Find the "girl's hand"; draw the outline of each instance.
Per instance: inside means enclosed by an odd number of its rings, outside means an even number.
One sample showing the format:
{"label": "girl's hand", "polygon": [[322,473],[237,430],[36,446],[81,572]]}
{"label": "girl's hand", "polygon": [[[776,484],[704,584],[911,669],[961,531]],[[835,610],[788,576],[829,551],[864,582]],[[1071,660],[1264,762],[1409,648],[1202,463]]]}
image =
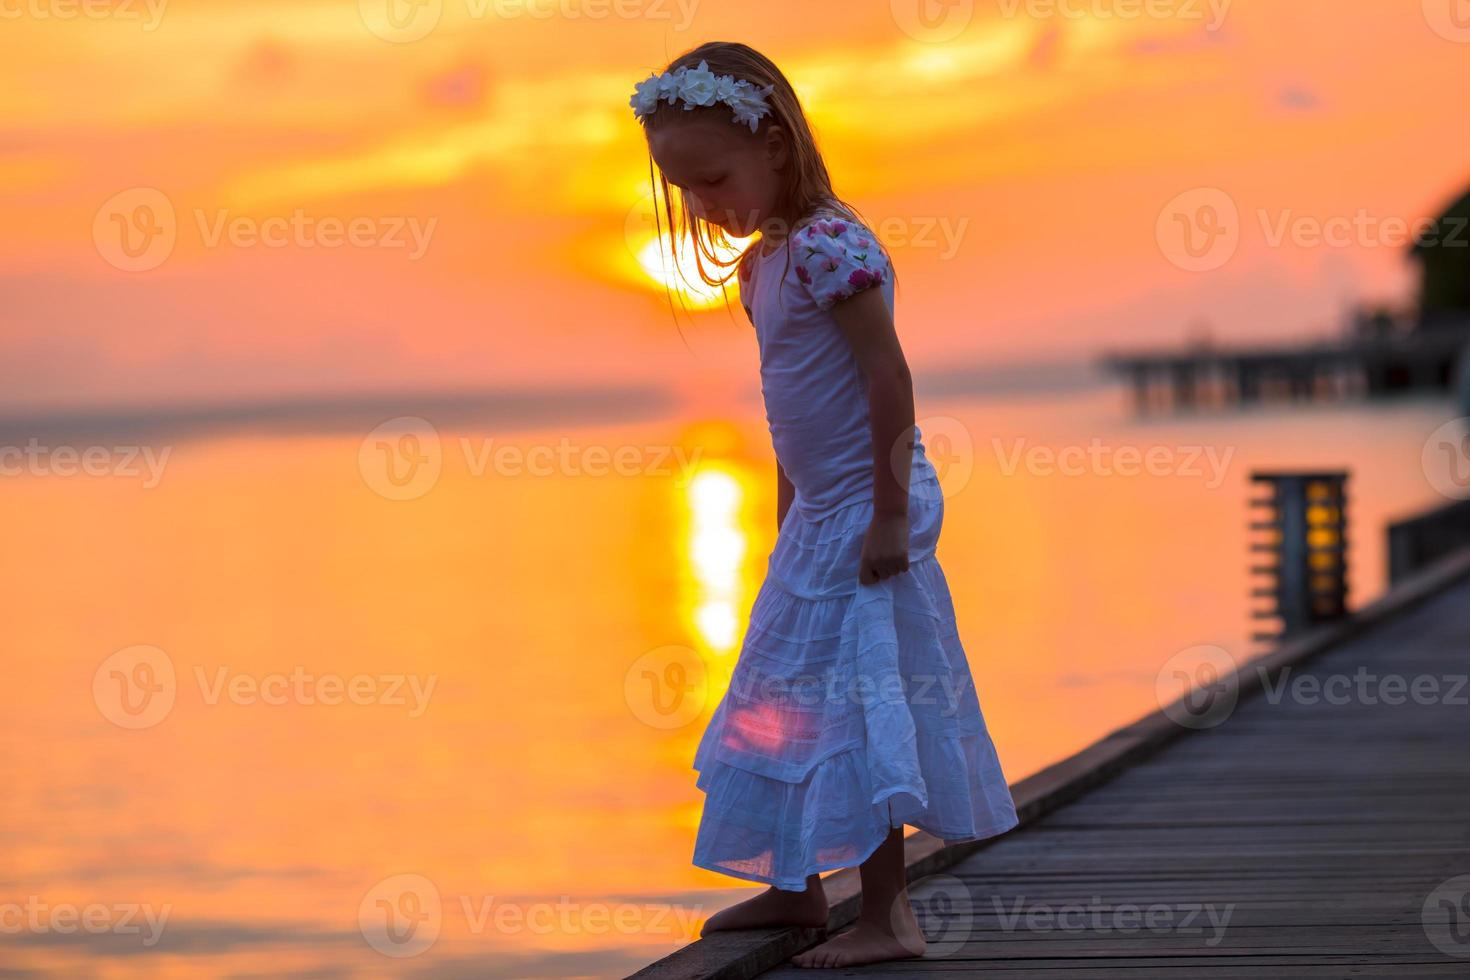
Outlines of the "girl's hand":
{"label": "girl's hand", "polygon": [[909,570],[908,552],[910,528],[907,512],[899,515],[885,516],[875,514],[864,537],[859,566],[859,579],[862,584],[871,584]]}

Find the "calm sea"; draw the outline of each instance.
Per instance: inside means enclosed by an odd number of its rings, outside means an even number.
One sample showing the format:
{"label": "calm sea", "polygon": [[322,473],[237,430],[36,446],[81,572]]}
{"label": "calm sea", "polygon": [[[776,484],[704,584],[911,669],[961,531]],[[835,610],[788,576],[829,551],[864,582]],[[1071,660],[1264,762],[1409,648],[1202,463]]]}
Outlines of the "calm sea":
{"label": "calm sea", "polygon": [[[130,437],[125,427],[19,438],[0,488],[7,525],[0,589],[5,598],[0,889],[5,975],[620,977],[690,940],[703,917],[749,892],[688,862],[701,805],[689,760],[732,662],[775,535],[773,462],[758,405],[739,418],[694,418],[650,404],[645,411],[501,427],[450,411],[362,426],[210,419]],[[1159,706],[1159,671],[1172,655],[1204,643],[1249,656],[1248,475],[1256,469],[1348,469],[1352,603],[1369,601],[1385,587],[1384,523],[1443,501],[1423,463],[1426,438],[1455,412],[1449,402],[1414,400],[1387,407],[1312,407],[1157,420],[1131,419],[1120,391],[1086,384],[1061,391],[1040,386],[987,394],[921,392],[920,424],[947,487],[940,551],[988,724],[1013,783]]]}

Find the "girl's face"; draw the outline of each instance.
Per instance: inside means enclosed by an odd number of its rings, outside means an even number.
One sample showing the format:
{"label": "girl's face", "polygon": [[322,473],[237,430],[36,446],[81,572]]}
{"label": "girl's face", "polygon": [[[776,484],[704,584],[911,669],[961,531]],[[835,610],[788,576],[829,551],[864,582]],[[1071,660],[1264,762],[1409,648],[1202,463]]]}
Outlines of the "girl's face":
{"label": "girl's face", "polygon": [[780,197],[780,169],[786,160],[785,136],[780,127],[772,126],[758,136],[725,119],[708,117],[668,123],[648,134],[650,152],[667,181],[684,191],[694,215],[718,226],[734,237],[753,235],[771,215]]}

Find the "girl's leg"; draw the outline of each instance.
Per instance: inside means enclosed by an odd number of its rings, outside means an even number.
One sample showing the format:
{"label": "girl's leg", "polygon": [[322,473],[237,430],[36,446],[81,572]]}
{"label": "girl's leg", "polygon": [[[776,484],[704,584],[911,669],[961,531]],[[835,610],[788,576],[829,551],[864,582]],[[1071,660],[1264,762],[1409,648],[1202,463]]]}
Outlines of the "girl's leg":
{"label": "girl's leg", "polygon": [[771,887],[764,892],[721,911],[710,917],[701,930],[701,936],[717,931],[785,926],[799,926],[813,928],[825,927],[828,920],[828,907],[820,876],[813,874],[807,878],[805,891],[786,891]]}
{"label": "girl's leg", "polygon": [[891,829],[887,838],[860,867],[862,890],[862,908],[855,928],[793,958],[792,962],[798,966],[826,968],[848,966],[921,956],[925,947],[925,941],[909,901],[906,883],[902,827]]}

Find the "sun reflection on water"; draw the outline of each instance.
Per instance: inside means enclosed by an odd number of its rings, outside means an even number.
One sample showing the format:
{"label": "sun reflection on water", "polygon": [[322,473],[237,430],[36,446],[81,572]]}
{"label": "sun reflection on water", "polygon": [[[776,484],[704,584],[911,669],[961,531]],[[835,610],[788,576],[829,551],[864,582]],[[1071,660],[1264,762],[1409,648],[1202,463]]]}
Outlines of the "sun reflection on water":
{"label": "sun reflection on water", "polygon": [[748,546],[741,519],[746,494],[740,474],[732,467],[717,464],[701,468],[690,482],[687,491],[690,520],[688,550],[690,574],[694,591],[691,606],[692,625],[699,639],[715,654],[727,655],[734,650],[741,633],[740,615],[743,596],[743,566]]}

